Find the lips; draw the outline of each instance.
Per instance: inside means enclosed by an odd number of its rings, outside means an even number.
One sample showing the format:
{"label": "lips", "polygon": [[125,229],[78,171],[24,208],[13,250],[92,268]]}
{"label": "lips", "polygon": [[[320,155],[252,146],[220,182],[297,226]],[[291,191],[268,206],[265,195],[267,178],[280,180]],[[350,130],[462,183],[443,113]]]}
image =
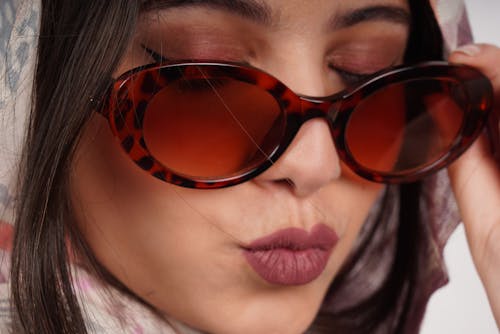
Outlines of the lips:
{"label": "lips", "polygon": [[332,229],[322,223],[314,226],[310,233],[302,229],[296,228],[290,228],[278,231],[268,236],[256,240],[249,244],[244,250],[244,255],[249,264],[258,275],[266,281],[272,284],[287,285],[301,285],[306,284],[316,279],[323,272],[325,268],[332,250],[339,238]]}

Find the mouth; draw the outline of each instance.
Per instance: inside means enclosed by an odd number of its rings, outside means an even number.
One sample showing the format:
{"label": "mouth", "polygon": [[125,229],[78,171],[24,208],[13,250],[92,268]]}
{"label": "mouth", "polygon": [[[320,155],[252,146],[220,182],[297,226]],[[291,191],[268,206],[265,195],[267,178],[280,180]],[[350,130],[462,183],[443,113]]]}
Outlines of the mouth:
{"label": "mouth", "polygon": [[290,228],[278,231],[268,236],[256,240],[252,242],[244,248],[244,257],[256,273],[268,283],[282,285],[302,285],[311,282],[320,276],[325,268],[331,253],[338,240],[337,234],[329,227],[323,224],[319,224],[314,226],[310,233],[302,229],[296,228]]}

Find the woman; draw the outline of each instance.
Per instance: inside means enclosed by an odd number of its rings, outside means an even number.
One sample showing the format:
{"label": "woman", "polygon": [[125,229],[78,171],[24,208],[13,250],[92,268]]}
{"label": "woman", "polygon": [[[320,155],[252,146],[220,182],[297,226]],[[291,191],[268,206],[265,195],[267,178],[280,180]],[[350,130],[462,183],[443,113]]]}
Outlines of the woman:
{"label": "woman", "polygon": [[[140,114],[141,102],[134,94],[151,90],[148,75],[161,70],[141,69],[143,87],[131,80],[130,101],[114,94],[109,82],[129,70],[151,63],[170,63],[184,59],[209,60],[250,65],[249,76],[255,75],[261,86],[274,79],[259,71],[265,71],[291,89],[276,84],[287,97],[292,91],[307,96],[324,97],[360,83],[374,73],[399,64],[439,59],[443,53],[441,36],[429,3],[421,1],[390,0],[377,3],[362,0],[349,2],[272,0],[256,1],[89,1],[79,4],[57,1],[43,2],[34,99],[24,156],[12,258],[13,332],[78,333],[100,329],[92,324],[77,299],[86,272],[111,289],[108,305],[115,305],[116,292],[130,296],[159,316],[161,331],[185,326],[209,333],[253,333],[348,332],[416,332],[428,296],[421,292],[422,263],[428,244],[418,202],[425,188],[419,183],[388,187],[365,180],[352,171],[324,118],[316,117],[303,122],[280,156],[247,179],[242,173],[231,187],[203,190],[214,185],[203,177],[231,173],[219,168],[241,164],[264,166],[272,152],[260,143],[270,141],[251,132],[265,121],[275,125],[275,119],[260,115],[269,106],[255,90],[245,88],[250,102],[233,109],[233,87],[222,80],[181,81],[174,94],[160,103],[187,95],[182,105],[198,111],[203,122],[192,124],[180,114],[173,123]],[[500,251],[496,247],[499,170],[483,137],[448,170],[471,244],[472,253],[498,319],[499,296],[495,288]],[[252,105],[237,123],[220,153],[209,144],[222,130],[197,139],[199,151],[186,151],[193,137],[213,127],[219,131],[222,119],[203,114],[206,92],[230,92],[226,95],[209,95],[233,112]],[[138,118],[142,133],[176,134],[157,148],[177,154],[162,154],[173,166],[167,175],[151,157],[133,155],[143,142],[120,138],[122,149],[115,139],[126,131],[130,136]],[[475,66],[491,79],[497,96],[500,86],[493,66],[500,53],[495,47],[475,46],[453,54],[450,61]],[[368,276],[373,287],[366,287],[354,296],[349,285],[356,276]],[[188,68],[204,79],[218,69],[196,65]],[[308,98],[311,113],[325,105]],[[200,183],[186,182],[186,174],[202,176]],[[109,116],[121,109],[126,120]],[[396,156],[389,154],[390,168],[394,168]],[[381,272],[369,267],[379,260]],[[145,136],[148,145],[159,140]],[[212,161],[207,151],[220,156]],[[193,131],[182,131],[183,127],[193,126]],[[398,118],[391,123],[398,130]],[[148,104],[157,100],[147,96]]]}

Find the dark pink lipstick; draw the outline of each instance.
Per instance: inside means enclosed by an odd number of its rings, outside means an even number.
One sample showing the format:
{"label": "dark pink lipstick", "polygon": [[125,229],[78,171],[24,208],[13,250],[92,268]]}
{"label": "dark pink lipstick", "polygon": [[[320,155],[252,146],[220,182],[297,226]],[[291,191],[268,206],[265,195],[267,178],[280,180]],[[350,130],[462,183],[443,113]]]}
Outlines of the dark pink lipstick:
{"label": "dark pink lipstick", "polygon": [[290,228],[278,231],[268,236],[255,240],[246,247],[243,254],[251,266],[263,279],[272,284],[289,285],[297,285],[306,284],[314,280],[323,272],[325,268],[332,250],[338,240],[337,234],[329,227],[323,224],[319,224],[314,226],[310,233],[302,229],[296,228]]}

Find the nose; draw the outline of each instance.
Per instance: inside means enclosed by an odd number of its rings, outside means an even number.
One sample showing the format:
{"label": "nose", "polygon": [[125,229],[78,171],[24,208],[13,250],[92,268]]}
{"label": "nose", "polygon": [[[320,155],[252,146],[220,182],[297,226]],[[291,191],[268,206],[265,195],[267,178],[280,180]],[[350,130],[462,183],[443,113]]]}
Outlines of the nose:
{"label": "nose", "polygon": [[[315,118],[304,123],[289,146],[275,164],[258,177],[254,181],[268,184],[283,185],[290,188],[297,197],[306,197],[314,193],[340,176],[341,172],[339,157],[336,151],[329,126],[325,119]],[[292,57],[288,57],[274,64],[271,70],[267,70],[294,91],[303,95],[316,96],[326,96],[343,87],[335,87],[333,81],[328,82],[328,69],[323,67],[321,61],[304,63],[304,59],[314,59],[311,55],[307,56],[303,55],[298,63],[294,63]]]}
{"label": "nose", "polygon": [[255,179],[258,182],[264,182],[268,183],[281,184],[291,188],[294,193],[299,197],[306,197],[314,193],[321,188],[339,177],[341,173],[339,159],[334,146],[327,123],[323,120],[319,119],[313,119],[306,122],[299,130],[296,136],[287,149],[272,167]]}

